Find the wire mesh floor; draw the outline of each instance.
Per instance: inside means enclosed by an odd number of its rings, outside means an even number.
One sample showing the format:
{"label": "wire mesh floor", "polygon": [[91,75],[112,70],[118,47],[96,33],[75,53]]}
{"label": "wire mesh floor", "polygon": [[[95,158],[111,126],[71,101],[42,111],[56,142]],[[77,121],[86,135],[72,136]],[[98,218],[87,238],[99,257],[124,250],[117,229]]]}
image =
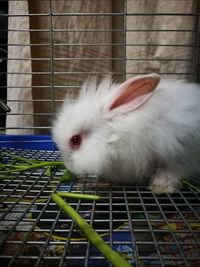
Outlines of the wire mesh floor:
{"label": "wire mesh floor", "polygon": [[[1,244],[0,255],[1,267],[8,266],[69,266],[111,266],[98,250],[92,245],[69,217],[57,207],[51,199],[51,194],[58,190],[70,192],[96,194],[102,197],[100,201],[92,201],[76,199],[68,199],[68,201],[78,212],[103,238],[112,248],[125,256],[133,266],[200,266],[200,193],[190,188],[185,188],[173,195],[156,195],[142,187],[129,186],[125,187],[98,183],[89,179],[82,182],[60,182],[60,178],[64,170],[57,171],[50,177],[45,174],[45,168],[40,170],[28,171],[22,174],[16,174],[15,180],[0,180],[0,203],[0,240]],[[60,160],[59,152],[25,150],[1,149],[5,152],[33,159],[48,160]]]}

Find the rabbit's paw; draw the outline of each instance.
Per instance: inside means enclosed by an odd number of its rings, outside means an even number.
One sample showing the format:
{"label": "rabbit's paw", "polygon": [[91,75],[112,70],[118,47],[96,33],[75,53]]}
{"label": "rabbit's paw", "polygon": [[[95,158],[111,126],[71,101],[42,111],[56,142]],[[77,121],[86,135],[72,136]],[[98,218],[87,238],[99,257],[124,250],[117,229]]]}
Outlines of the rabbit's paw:
{"label": "rabbit's paw", "polygon": [[155,174],[152,178],[149,187],[149,189],[152,191],[156,194],[171,193],[169,194],[176,192],[179,186],[179,180],[177,176],[176,175],[165,170],[161,170]]}

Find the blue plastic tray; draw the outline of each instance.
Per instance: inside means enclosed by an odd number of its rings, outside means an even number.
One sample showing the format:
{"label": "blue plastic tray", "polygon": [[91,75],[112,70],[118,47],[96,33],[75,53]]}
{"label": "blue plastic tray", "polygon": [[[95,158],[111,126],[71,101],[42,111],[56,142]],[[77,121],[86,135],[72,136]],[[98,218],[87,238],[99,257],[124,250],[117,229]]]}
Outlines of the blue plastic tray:
{"label": "blue plastic tray", "polygon": [[0,135],[0,148],[6,148],[23,149],[42,150],[58,150],[55,144],[52,139],[52,136],[50,135]]}

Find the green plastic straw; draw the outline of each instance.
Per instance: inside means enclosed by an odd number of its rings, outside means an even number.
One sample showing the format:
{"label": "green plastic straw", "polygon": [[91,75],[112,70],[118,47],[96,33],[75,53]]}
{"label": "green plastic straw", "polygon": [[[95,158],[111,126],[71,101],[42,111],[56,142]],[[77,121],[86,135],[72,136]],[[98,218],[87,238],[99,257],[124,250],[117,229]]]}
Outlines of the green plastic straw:
{"label": "green plastic straw", "polygon": [[[16,172],[20,172],[29,170],[33,169],[42,168],[50,166],[61,167],[65,165],[61,162],[42,162],[40,163],[35,163],[27,166],[23,166],[17,165],[13,166],[13,169],[11,169],[0,171],[0,174]],[[5,166],[6,168],[6,165]]]}
{"label": "green plastic straw", "polygon": [[183,180],[182,183],[195,190],[199,192],[200,192],[200,188],[199,188],[196,186],[185,180]]}
{"label": "green plastic straw", "polygon": [[88,194],[70,193],[72,192],[56,192],[58,196],[59,195],[61,197],[77,198],[85,200],[100,200],[100,196]]}
{"label": "green plastic straw", "polygon": [[52,194],[52,198],[58,206],[70,216],[85,234],[90,242],[107,258],[109,262],[113,264],[113,266],[118,267],[130,267],[133,265],[131,265],[122,257],[116,252],[112,250],[110,246],[107,245],[101,237],[84,219],[67,203],[57,194]]}

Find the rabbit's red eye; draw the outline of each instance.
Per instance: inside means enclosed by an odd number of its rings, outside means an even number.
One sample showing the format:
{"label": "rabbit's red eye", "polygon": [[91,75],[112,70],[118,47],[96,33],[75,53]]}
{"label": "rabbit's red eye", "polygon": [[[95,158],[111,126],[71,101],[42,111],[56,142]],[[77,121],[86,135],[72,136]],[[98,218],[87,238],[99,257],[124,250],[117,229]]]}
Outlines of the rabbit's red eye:
{"label": "rabbit's red eye", "polygon": [[70,145],[72,149],[76,149],[79,148],[82,142],[82,136],[80,135],[75,135],[71,137],[70,141]]}

